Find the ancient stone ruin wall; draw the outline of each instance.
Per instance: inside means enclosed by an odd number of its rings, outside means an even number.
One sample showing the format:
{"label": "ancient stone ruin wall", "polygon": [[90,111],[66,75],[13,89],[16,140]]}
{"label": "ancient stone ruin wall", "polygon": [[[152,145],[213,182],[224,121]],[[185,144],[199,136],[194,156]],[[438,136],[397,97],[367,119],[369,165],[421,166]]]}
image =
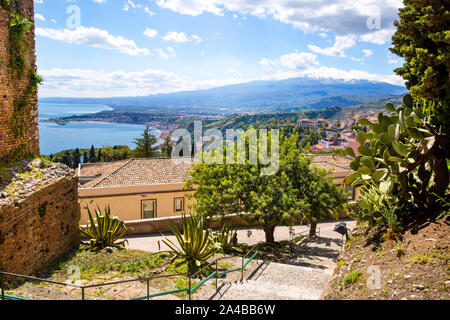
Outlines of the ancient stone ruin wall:
{"label": "ancient stone ruin wall", "polygon": [[0,271],[29,275],[34,273],[47,265],[71,248],[79,244],[80,236],[79,232],[80,208],[78,202],[78,180],[73,171],[63,164],[53,164],[38,158],[39,152],[37,89],[40,78],[36,72],[36,65],[34,31],[34,7],[33,0],[0,0]]}
{"label": "ancient stone ruin wall", "polygon": [[[34,7],[33,0],[0,0],[0,163],[22,158],[39,155],[38,110],[37,102],[36,65],[34,32]],[[29,28],[22,36],[18,35],[18,28],[14,26],[14,19],[17,15],[28,20]]]}
{"label": "ancient stone ruin wall", "polygon": [[42,176],[38,179],[15,181],[13,187],[8,187],[10,194],[0,193],[0,271],[29,275],[46,266],[69,249],[78,245],[80,241],[80,235],[78,228],[81,213],[77,199],[78,193],[78,179],[74,177],[73,171],[63,164],[54,164],[50,167],[43,169],[34,169],[33,173],[42,172]]}

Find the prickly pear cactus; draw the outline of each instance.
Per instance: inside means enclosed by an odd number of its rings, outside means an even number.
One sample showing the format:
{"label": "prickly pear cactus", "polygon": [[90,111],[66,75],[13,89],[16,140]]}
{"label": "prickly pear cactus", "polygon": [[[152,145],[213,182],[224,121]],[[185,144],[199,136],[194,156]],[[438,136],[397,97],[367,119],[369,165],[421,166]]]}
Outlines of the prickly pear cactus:
{"label": "prickly pear cactus", "polygon": [[[423,114],[421,105],[415,102],[409,93],[403,99],[403,104],[397,108],[389,102],[386,106],[386,110],[390,112],[390,115],[379,114],[377,123],[373,123],[364,118],[357,120],[360,125],[369,127],[370,131],[366,133],[362,131],[357,133],[357,139],[360,145],[358,149],[359,155],[356,155],[352,148],[346,148],[345,153],[355,159],[350,166],[354,172],[345,179],[344,183],[354,186],[362,186],[374,183],[378,185],[382,182],[394,194],[419,206],[429,203],[431,194],[444,195],[449,183],[449,172],[446,162],[449,151],[445,149],[448,139],[442,129],[433,125],[435,119],[433,115]],[[367,207],[363,199],[362,207]]]}

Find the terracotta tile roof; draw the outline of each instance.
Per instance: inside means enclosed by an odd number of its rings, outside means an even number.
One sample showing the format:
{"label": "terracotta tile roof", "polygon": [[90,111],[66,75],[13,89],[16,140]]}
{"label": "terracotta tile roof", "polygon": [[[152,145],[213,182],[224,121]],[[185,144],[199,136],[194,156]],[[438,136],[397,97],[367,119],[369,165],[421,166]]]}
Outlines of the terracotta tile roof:
{"label": "terracotta tile roof", "polygon": [[183,183],[183,181],[192,167],[192,164],[181,161],[173,161],[169,158],[152,158],[148,159],[131,159],[119,161],[111,163],[87,164],[81,164],[80,180],[87,176],[91,176],[91,180],[82,184],[81,188],[93,188],[108,187],[131,186],[167,184],[174,184]]}
{"label": "terracotta tile roof", "polygon": [[351,172],[350,163],[354,160],[349,157],[344,157],[331,154],[325,155],[320,154],[314,156],[312,165],[316,167],[321,168],[326,170],[330,170],[334,173],[346,173]]}
{"label": "terracotta tile roof", "polygon": [[[192,167],[192,162],[178,161],[167,158],[152,158],[148,159],[130,159],[110,163],[82,164],[80,170],[80,174],[81,188],[93,188],[110,187],[173,184],[183,183],[185,178]],[[316,155],[313,159],[312,165],[327,170],[331,170],[335,175],[341,173],[344,175],[351,171],[349,165],[352,159],[347,157],[342,157],[335,155]]]}

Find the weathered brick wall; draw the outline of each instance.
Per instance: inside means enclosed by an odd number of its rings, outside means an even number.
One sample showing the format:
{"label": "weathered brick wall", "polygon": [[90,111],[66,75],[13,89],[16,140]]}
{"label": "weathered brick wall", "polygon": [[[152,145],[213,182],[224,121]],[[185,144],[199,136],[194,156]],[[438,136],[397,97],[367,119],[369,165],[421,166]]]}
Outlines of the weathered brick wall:
{"label": "weathered brick wall", "polygon": [[78,245],[80,240],[78,229],[80,217],[80,210],[77,200],[78,177],[69,174],[62,177],[48,181],[39,181],[44,186],[39,190],[28,195],[18,200],[0,199],[0,271],[29,275],[50,263],[70,248]]}
{"label": "weathered brick wall", "polygon": [[[0,6],[0,163],[5,162],[14,158],[20,158],[31,155],[38,156],[39,151],[38,115],[37,98],[37,94],[28,95],[25,108],[21,108],[19,111],[15,110],[14,99],[23,99],[29,84],[29,75],[31,71],[36,71],[34,13],[34,7],[33,0],[11,0],[11,5],[7,8]],[[20,77],[11,70],[10,62],[9,22],[11,13],[17,13],[34,23],[31,30],[25,37],[28,43],[27,48],[23,55],[26,62],[26,72]],[[13,118],[14,112],[19,112],[21,118],[26,125],[24,132],[18,135],[13,123]]]}

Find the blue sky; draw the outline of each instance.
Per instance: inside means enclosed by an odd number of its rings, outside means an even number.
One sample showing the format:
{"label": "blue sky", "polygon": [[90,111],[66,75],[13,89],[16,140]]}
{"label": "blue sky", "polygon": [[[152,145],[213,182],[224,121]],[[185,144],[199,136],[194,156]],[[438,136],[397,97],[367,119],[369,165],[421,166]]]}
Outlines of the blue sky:
{"label": "blue sky", "polygon": [[392,24],[402,3],[398,0],[260,0],[35,0],[37,63],[39,72],[45,78],[39,96],[95,97],[132,96],[200,89],[256,80],[281,79],[296,77],[319,77],[345,79],[364,79],[402,84],[402,80],[393,74],[393,69],[402,64],[402,59],[389,52],[390,38],[394,30]]}

